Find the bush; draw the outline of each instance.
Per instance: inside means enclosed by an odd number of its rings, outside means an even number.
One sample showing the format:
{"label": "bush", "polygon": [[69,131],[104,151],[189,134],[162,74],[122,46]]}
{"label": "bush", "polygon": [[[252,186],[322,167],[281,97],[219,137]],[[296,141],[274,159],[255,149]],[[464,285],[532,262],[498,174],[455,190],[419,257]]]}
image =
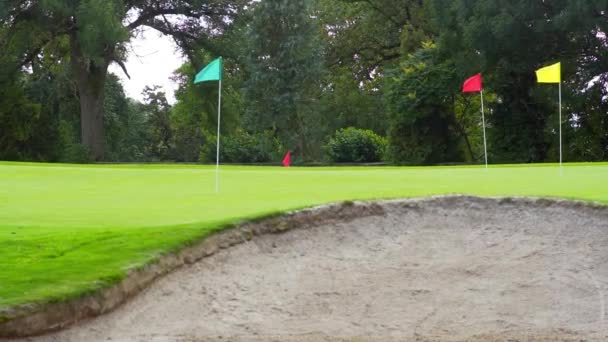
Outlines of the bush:
{"label": "bush", "polygon": [[78,163],[82,164],[91,163],[90,150],[87,146],[80,144],[75,143],[69,145],[64,149],[63,154],[60,161],[67,163]]}
{"label": "bush", "polygon": [[370,130],[366,130],[351,127],[338,130],[325,147],[326,155],[334,162],[348,162],[365,163],[382,161],[387,145],[387,140]]}
{"label": "bush", "polygon": [[61,153],[59,159],[60,162],[69,163],[87,163],[91,162],[90,151],[88,147],[77,142],[76,134],[73,125],[63,119],[59,125],[59,135],[61,146]]}
{"label": "bush", "polygon": [[[220,162],[235,163],[262,163],[280,160],[284,152],[284,148],[277,138],[269,130],[263,133],[251,134],[243,130],[237,130],[237,133],[227,136],[221,136],[220,140]],[[215,162],[216,158],[216,146],[217,136],[206,134],[207,142],[201,149],[199,159],[202,162]]]}

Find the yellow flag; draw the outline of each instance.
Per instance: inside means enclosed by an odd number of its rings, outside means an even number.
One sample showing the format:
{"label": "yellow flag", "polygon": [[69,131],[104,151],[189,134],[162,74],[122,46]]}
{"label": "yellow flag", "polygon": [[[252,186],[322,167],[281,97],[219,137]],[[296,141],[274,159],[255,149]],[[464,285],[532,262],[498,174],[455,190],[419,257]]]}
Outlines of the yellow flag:
{"label": "yellow flag", "polygon": [[559,61],[558,63],[542,68],[536,71],[538,83],[561,83],[561,64]]}

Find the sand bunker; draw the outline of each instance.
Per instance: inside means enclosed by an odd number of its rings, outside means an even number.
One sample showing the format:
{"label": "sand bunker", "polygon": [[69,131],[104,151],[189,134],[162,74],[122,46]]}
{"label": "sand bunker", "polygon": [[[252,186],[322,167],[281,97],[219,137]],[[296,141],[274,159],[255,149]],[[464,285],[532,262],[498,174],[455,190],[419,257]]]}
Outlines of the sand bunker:
{"label": "sand bunker", "polygon": [[[162,278],[135,298],[112,313],[84,322],[65,331],[27,340],[34,341],[358,341],[380,340],[453,341],[503,341],[608,340],[606,297],[608,293],[608,210],[574,203],[542,200],[506,200],[457,197],[380,203],[381,210],[348,222],[327,221],[322,224],[279,234],[256,237],[250,241],[224,250]],[[356,204],[362,211],[366,204]]]}

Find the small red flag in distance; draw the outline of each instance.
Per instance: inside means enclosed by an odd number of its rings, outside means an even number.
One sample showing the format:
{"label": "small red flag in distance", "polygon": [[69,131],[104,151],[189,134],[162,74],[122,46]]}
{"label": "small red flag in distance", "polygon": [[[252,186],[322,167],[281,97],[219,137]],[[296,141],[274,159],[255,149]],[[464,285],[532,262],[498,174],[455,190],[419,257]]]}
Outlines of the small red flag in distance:
{"label": "small red flag in distance", "polygon": [[482,89],[482,79],[481,74],[477,74],[477,75],[471,77],[464,82],[462,91],[463,93],[474,92],[480,92]]}
{"label": "small red flag in distance", "polygon": [[288,150],[282,162],[284,167],[290,167],[291,159],[291,152],[289,151]]}

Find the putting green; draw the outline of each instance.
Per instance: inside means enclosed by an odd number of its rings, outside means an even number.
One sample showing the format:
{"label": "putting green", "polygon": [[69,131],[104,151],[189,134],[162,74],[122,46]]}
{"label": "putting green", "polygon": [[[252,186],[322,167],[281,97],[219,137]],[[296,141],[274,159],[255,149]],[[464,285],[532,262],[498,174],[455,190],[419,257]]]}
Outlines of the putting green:
{"label": "putting green", "polygon": [[335,168],[221,167],[220,194],[215,193],[215,171],[213,167],[203,166],[132,165],[126,166],[88,166],[10,163],[0,163],[0,307],[36,302],[59,301],[98,289],[119,280],[128,269],[150,262],[160,254],[180,247],[224,225],[246,218],[257,217],[292,209],[345,200],[415,197],[443,194],[467,194],[485,196],[502,196],[507,195],[557,197],[596,201],[608,204],[608,164],[566,164],[561,172],[556,165],[494,166],[487,170],[481,167]]}

